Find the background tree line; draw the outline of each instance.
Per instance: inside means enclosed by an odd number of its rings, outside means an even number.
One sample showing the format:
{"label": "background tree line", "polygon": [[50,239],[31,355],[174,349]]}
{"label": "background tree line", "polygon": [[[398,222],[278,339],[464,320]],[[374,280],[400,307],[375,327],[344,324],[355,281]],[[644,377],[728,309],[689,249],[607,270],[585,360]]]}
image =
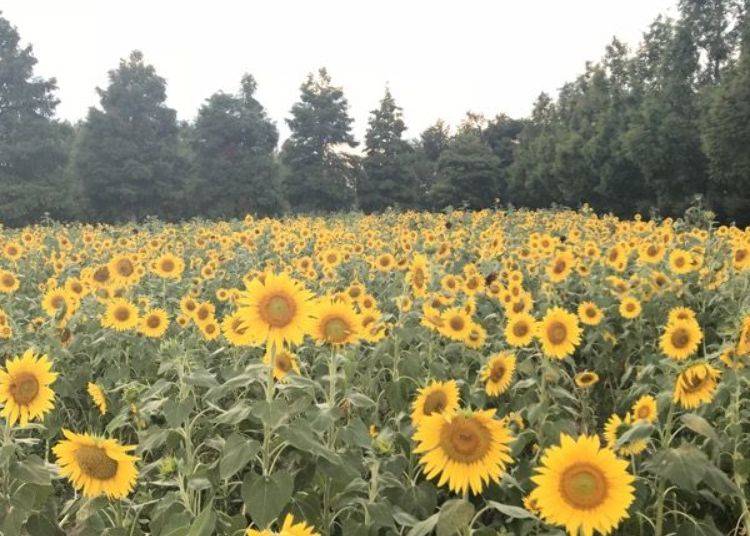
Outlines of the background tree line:
{"label": "background tree line", "polygon": [[237,217],[245,214],[272,215],[293,211],[383,210],[389,207],[439,210],[449,206],[481,209],[500,202],[535,208],[557,203],[575,207],[587,202],[597,209],[623,215],[654,210],[666,215],[679,213],[700,194],[723,220],[750,224],[750,23],[746,17],[750,0],[680,0],[678,19],[656,18],[634,52],[614,38],[599,62],[587,64],[584,74],[563,86],[556,98],[541,93],[529,118],[515,119],[501,114],[490,120],[470,112],[454,132],[440,120],[415,139],[405,139],[403,113],[389,89],[370,115],[363,147],[354,139],[347,100],[325,69],[307,76],[286,121],[292,134],[279,148],[279,131],[255,96],[257,84],[251,75],[242,76],[237,93],[218,92],[206,99],[193,122],[180,122],[166,102],[166,83],[136,50],[109,73],[108,87],[97,89],[100,105],[90,108],[86,118],[74,125],[55,119],[56,80],[35,77],[32,46],[21,47],[17,30],[0,14],[0,221],[11,226],[37,221],[45,213],[62,220],[123,221],[153,215],[172,220],[194,216]]}

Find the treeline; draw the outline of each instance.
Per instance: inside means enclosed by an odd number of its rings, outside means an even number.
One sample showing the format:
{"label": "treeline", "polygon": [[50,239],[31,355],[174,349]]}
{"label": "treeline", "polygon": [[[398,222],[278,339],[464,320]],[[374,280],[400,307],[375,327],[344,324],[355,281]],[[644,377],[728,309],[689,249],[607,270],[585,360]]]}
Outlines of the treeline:
{"label": "treeline", "polygon": [[324,69],[307,77],[286,121],[291,135],[279,148],[279,131],[255,96],[257,85],[251,74],[242,77],[237,93],[217,92],[206,100],[192,122],[178,122],[175,111],[166,105],[166,83],[136,50],[109,73],[108,87],[97,89],[101,102],[76,126],[55,119],[56,82],[34,76],[35,59],[30,46],[21,47],[17,30],[0,15],[0,220],[9,226],[38,221],[44,213],[61,220],[124,221],[153,215],[172,220],[195,216],[222,217],[358,209],[369,212],[393,207],[439,210],[449,206],[479,208],[505,203],[536,208],[556,203],[575,207],[587,202],[599,210],[625,215],[653,210],[665,215],[681,213],[699,194],[721,219],[750,223],[750,25],[746,16],[750,0],[681,0],[678,20],[659,17],[649,28],[635,52],[614,38],[600,62],[587,64],[584,74],[563,86],[556,99],[540,94],[530,118],[516,119],[501,114],[490,120],[470,112],[454,132],[440,120],[415,139],[406,139],[402,111],[388,89],[370,117],[362,147],[354,137],[346,97]]}

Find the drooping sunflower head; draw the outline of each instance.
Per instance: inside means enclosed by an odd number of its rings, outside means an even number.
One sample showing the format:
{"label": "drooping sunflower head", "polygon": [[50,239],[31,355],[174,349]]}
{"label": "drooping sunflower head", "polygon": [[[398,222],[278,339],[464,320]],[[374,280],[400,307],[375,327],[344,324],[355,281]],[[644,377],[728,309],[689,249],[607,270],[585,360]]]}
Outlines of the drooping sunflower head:
{"label": "drooping sunflower head", "polygon": [[258,343],[272,342],[279,348],[285,344],[299,344],[311,329],[312,295],[298,282],[285,273],[277,274],[267,273],[261,278],[257,278],[250,282],[246,291],[240,293],[238,314],[244,321]]}
{"label": "drooping sunflower head", "polygon": [[317,301],[312,314],[315,319],[313,323],[312,335],[319,344],[329,344],[335,346],[339,346],[356,343],[359,339],[362,322],[359,315],[351,304],[333,300],[328,297]]}
{"label": "drooping sunflower head", "polygon": [[542,320],[537,324],[536,335],[541,342],[543,351],[546,356],[559,359],[562,359],[572,354],[577,346],[580,342],[581,332],[577,316],[559,307],[552,307],[547,312]]}
{"label": "drooping sunflower head", "polygon": [[512,352],[502,352],[490,358],[490,359],[482,370],[481,377],[485,384],[485,391],[490,396],[498,396],[508,390],[510,386],[516,366],[516,355]]}
{"label": "drooping sunflower head", "polygon": [[123,499],[133,490],[137,477],[137,470],[134,463],[139,459],[129,453],[137,447],[121,445],[117,440],[101,438],[87,434],[77,434],[67,430],[62,430],[66,439],[62,440],[52,449],[57,459],[57,463],[60,468],[60,473],[70,481],[76,489],[82,490],[84,496],[92,498],[104,495],[112,499]]}
{"label": "drooping sunflower head", "polygon": [[58,374],[51,371],[51,364],[46,355],[36,356],[32,350],[27,350],[24,354],[7,360],[4,369],[0,369],[0,402],[3,406],[0,415],[6,419],[11,427],[17,422],[22,426],[26,426],[29,421],[40,419],[54,407],[54,393],[49,386],[56,380]]}
{"label": "drooping sunflower head", "polygon": [[668,323],[660,340],[660,348],[665,355],[677,361],[682,361],[696,352],[703,337],[702,330],[695,319],[686,319],[684,320],[678,320]]}
{"label": "drooping sunflower head", "polygon": [[107,404],[106,397],[102,389],[96,383],[89,382],[87,385],[87,391],[91,398],[93,402],[103,416],[107,412]]}
{"label": "drooping sunflower head", "polygon": [[263,363],[270,366],[273,362],[273,376],[276,380],[283,381],[290,372],[300,374],[300,368],[296,356],[285,348],[278,349],[268,346],[263,358]]}
{"label": "drooping sunflower head", "polygon": [[419,426],[424,419],[434,414],[451,414],[457,410],[459,403],[459,390],[455,380],[451,380],[444,382],[434,381],[427,386],[419,390],[417,396],[412,405],[411,419],[414,426]]}
{"label": "drooping sunflower head", "polygon": [[512,315],[508,317],[504,331],[505,338],[509,345],[516,347],[521,347],[529,345],[533,339],[535,331],[536,321],[533,316],[527,313],[521,313]]}
{"label": "drooping sunflower head", "polygon": [[438,478],[438,485],[441,486],[447,483],[450,490],[456,493],[466,493],[470,491],[478,495],[491,481],[497,483],[508,464],[512,463],[509,444],[513,439],[506,422],[494,418],[495,410],[471,411],[464,410],[451,415],[439,414],[426,417],[415,433],[413,438],[417,444],[413,452],[421,455],[420,462],[425,468],[426,477],[430,479]]}
{"label": "drooping sunflower head", "polygon": [[223,320],[221,325],[221,329],[224,336],[233,346],[245,346],[252,345],[254,341],[253,335],[241,316],[236,311],[226,316]]}
{"label": "drooping sunflower head", "polygon": [[628,510],[634,499],[633,477],[628,471],[628,462],[618,459],[610,448],[601,448],[598,436],[581,436],[576,440],[562,433],[559,445],[550,447],[542,455],[541,464],[532,480],[537,486],[529,496],[539,507],[541,517],[551,524],[563,526],[571,536],[581,533],[590,536],[596,531],[607,535],[617,527],[624,518],[628,517]]}
{"label": "drooping sunflower head", "polygon": [[655,422],[657,418],[657,407],[655,398],[650,395],[644,395],[637,400],[633,405],[631,412],[634,421],[644,420],[651,423]]}
{"label": "drooping sunflower head", "polygon": [[599,380],[599,377],[597,373],[592,371],[584,371],[575,375],[574,380],[577,386],[584,389],[589,388],[596,384]]}
{"label": "drooping sunflower head", "polygon": [[681,372],[676,379],[673,400],[681,405],[684,409],[694,409],[702,404],[712,402],[721,372],[707,363],[699,363],[688,367]]}

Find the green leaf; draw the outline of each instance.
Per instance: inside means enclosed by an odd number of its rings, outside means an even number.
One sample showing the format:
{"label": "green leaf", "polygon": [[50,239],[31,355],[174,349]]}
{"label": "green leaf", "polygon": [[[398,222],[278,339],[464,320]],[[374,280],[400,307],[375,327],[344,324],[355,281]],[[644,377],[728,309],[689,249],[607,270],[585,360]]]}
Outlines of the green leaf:
{"label": "green leaf", "polygon": [[690,413],[681,415],[681,419],[684,425],[691,430],[713,441],[715,445],[719,445],[719,439],[717,433],[707,420],[700,416],[692,413]]}
{"label": "green leaf", "polygon": [[711,465],[705,454],[692,445],[687,444],[676,448],[663,450],[656,452],[649,462],[649,470],[666,478],[681,488],[695,492],[697,484],[703,479],[707,466]]}
{"label": "green leaf", "polygon": [[435,528],[438,522],[439,516],[441,514],[435,514],[424,520],[419,522],[412,527],[407,534],[407,536],[426,536],[432,532]]}
{"label": "green leaf", "polygon": [[446,502],[442,505],[437,523],[437,536],[453,536],[463,529],[468,527],[474,515],[475,510],[473,505],[467,501],[462,499],[454,499]]}
{"label": "green leaf", "polygon": [[707,466],[703,479],[706,484],[720,494],[729,495],[738,495],[739,491],[736,486],[726,474],[714,465],[712,464]]}
{"label": "green leaf", "polygon": [[509,517],[519,519],[536,519],[536,517],[525,509],[516,506],[508,505],[500,503],[493,501],[487,501],[487,505],[499,511]]}
{"label": "green leaf", "polygon": [[225,424],[235,426],[253,414],[253,408],[243,402],[239,402],[231,408],[222,414],[214,418],[213,421],[218,424]]}
{"label": "green leaf", "polygon": [[255,525],[262,529],[268,527],[278,516],[290,500],[293,492],[293,478],[287,471],[278,471],[269,478],[249,472],[242,484],[242,494],[246,509]]}
{"label": "green leaf", "polygon": [[51,485],[52,473],[47,467],[42,459],[35,455],[29,455],[26,459],[13,465],[11,470],[13,477],[24,482],[34,484],[41,486],[47,486]]}
{"label": "green leaf", "polygon": [[213,506],[211,506],[204,509],[202,513],[197,517],[191,525],[186,535],[187,536],[211,536],[214,532],[216,521],[216,514],[214,513]]}
{"label": "green leaf", "polygon": [[650,437],[653,431],[653,426],[649,423],[645,421],[638,421],[620,437],[618,439],[615,445],[615,449],[618,449],[628,443],[643,439]]}
{"label": "green leaf", "polygon": [[285,441],[294,447],[305,452],[324,458],[333,464],[339,465],[343,462],[338,455],[318,441],[313,432],[307,425],[301,422],[295,422],[293,426],[285,427],[279,431],[279,436]]}
{"label": "green leaf", "polygon": [[237,433],[228,436],[223,448],[219,464],[219,477],[226,480],[244,468],[247,464],[256,454],[260,448],[259,442]]}

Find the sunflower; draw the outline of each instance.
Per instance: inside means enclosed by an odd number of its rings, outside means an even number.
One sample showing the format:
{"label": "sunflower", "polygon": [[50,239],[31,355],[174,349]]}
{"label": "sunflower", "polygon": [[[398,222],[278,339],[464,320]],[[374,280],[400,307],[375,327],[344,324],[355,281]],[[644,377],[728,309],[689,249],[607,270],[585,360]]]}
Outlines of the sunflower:
{"label": "sunflower", "polygon": [[165,253],[154,261],[153,268],[154,273],[163,278],[180,279],[185,266],[184,262],[181,258],[169,253]]}
{"label": "sunflower", "polygon": [[645,439],[638,439],[629,442],[616,449],[617,441],[632,427],[631,414],[626,415],[625,419],[620,418],[617,414],[612,414],[605,425],[604,432],[604,437],[609,448],[616,451],[619,455],[626,456],[637,455],[643,452],[648,446],[648,441]]}
{"label": "sunflower", "polygon": [[692,320],[678,320],[671,323],[668,323],[660,340],[660,348],[665,355],[677,361],[682,361],[696,352],[703,337],[703,334],[700,327],[696,321]]}
{"label": "sunflower", "polygon": [[707,363],[700,363],[688,367],[681,372],[676,380],[673,398],[674,402],[679,402],[682,407],[686,409],[694,409],[702,404],[711,402],[713,398],[721,372]]}
{"label": "sunflower", "polygon": [[138,310],[131,302],[123,298],[116,298],[108,302],[105,313],[101,320],[102,327],[115,329],[117,331],[125,331],[136,327],[139,323]]}
{"label": "sunflower", "polygon": [[214,340],[219,337],[221,333],[221,329],[219,325],[216,321],[212,316],[209,320],[198,325],[199,328],[204,339],[208,341]]}
{"label": "sunflower", "polygon": [[452,414],[458,409],[459,401],[459,391],[455,380],[450,380],[445,382],[434,381],[427,386],[422,388],[418,391],[417,396],[412,405],[411,419],[413,424],[418,427],[426,418],[434,414]]}
{"label": "sunflower", "polygon": [[234,346],[245,346],[252,345],[254,341],[253,335],[246,324],[244,322],[242,317],[236,312],[228,315],[223,319],[221,326],[222,332],[227,340]]}
{"label": "sunflower", "polygon": [[359,316],[351,304],[343,302],[336,302],[329,298],[318,300],[311,315],[315,318],[311,332],[313,337],[319,344],[330,344],[336,346],[356,343],[359,339],[359,335],[361,323]]}
{"label": "sunflower", "polygon": [[451,415],[439,414],[426,417],[413,436],[417,445],[414,449],[414,453],[421,454],[420,463],[425,466],[426,477],[431,480],[439,476],[437,485],[441,486],[447,483],[450,490],[456,493],[467,493],[470,489],[473,494],[480,494],[485,486],[491,481],[497,483],[506,467],[512,461],[509,444],[513,439],[505,421],[494,419],[495,409],[474,411],[463,410]]}
{"label": "sunflower", "polygon": [[316,532],[314,528],[308,525],[304,522],[295,523],[294,517],[290,514],[287,514],[282,525],[280,532],[274,532],[267,529],[258,531],[249,527],[246,531],[246,536],[320,536],[320,533]]}
{"label": "sunflower", "polygon": [[63,288],[52,288],[44,294],[42,301],[42,307],[46,314],[53,318],[58,318],[62,324],[72,316],[76,309],[78,304],[74,297],[67,291]]}
{"label": "sunflower", "polygon": [[258,343],[268,342],[273,343],[279,348],[284,344],[299,344],[311,328],[312,296],[301,283],[294,280],[285,272],[278,275],[267,273],[263,277],[252,280],[245,291],[241,292],[238,301],[239,308],[237,312],[244,322]]}
{"label": "sunflower", "polygon": [[619,307],[619,312],[622,317],[626,319],[632,319],[637,318],[640,314],[642,309],[640,301],[635,298],[631,296],[626,296],[621,299]]}
{"label": "sunflower", "polygon": [[534,336],[536,321],[533,316],[527,313],[520,313],[508,317],[504,331],[505,338],[508,344],[515,347],[521,347],[529,345],[532,341]]}
{"label": "sunflower", "polygon": [[696,313],[691,309],[687,307],[674,307],[669,311],[668,316],[668,324],[674,323],[680,321],[684,321],[689,320],[696,321]]}
{"label": "sunflower", "polygon": [[107,408],[107,403],[105,395],[102,389],[95,383],[89,382],[87,385],[87,391],[91,398],[93,402],[97,407],[102,415],[106,414]]}
{"label": "sunflower", "polygon": [[672,251],[669,256],[669,267],[672,272],[679,275],[690,273],[694,268],[693,263],[693,255],[687,251],[679,248]]}
{"label": "sunflower", "polygon": [[406,281],[410,284],[412,291],[416,297],[423,297],[426,293],[427,288],[430,283],[429,267],[426,256],[417,253],[413,258],[406,275]]}
{"label": "sunflower", "polygon": [[30,420],[40,419],[54,407],[54,393],[49,386],[57,379],[57,373],[51,372],[51,364],[46,355],[36,356],[31,349],[25,351],[23,355],[8,359],[5,364],[5,370],[0,369],[0,402],[3,406],[0,416],[4,417],[11,427],[18,421],[23,428]]}
{"label": "sunflower", "polygon": [[270,365],[273,357],[273,377],[279,381],[284,380],[288,373],[292,371],[299,375],[300,370],[296,356],[292,353],[285,349],[282,349],[273,351],[270,345],[266,350],[263,359],[263,364]]}
{"label": "sunflower", "polygon": [[599,377],[597,373],[592,371],[584,371],[575,375],[574,381],[579,388],[589,388],[596,384],[599,381]]}
{"label": "sunflower", "polygon": [[20,284],[18,279],[16,275],[8,271],[0,269],[0,292],[8,294],[15,292],[19,288]]}
{"label": "sunflower", "polygon": [[453,340],[460,341],[465,341],[468,337],[474,324],[473,323],[469,314],[464,309],[457,307],[453,307],[441,312],[442,325],[437,329],[441,334]]}
{"label": "sunflower", "polygon": [[556,283],[564,281],[570,274],[575,266],[575,260],[573,254],[569,251],[563,251],[554,257],[546,269],[547,276],[551,282]]}
{"label": "sunflower", "polygon": [[108,264],[109,271],[113,276],[118,286],[127,287],[137,282],[140,277],[138,267],[131,256],[127,255],[117,255]]}
{"label": "sunflower", "polygon": [[182,313],[191,318],[192,318],[198,308],[198,304],[192,296],[186,295],[181,298],[180,303],[180,309]]}
{"label": "sunflower", "polygon": [[593,301],[586,301],[579,304],[577,309],[578,317],[583,324],[594,326],[598,325],[603,320],[603,312]]}
{"label": "sunflower", "polygon": [[169,320],[167,312],[163,309],[159,308],[155,308],[147,311],[140,320],[139,328],[139,332],[149,337],[156,338],[162,337],[166,331],[169,325]]}
{"label": "sunflower", "polygon": [[498,396],[508,390],[510,386],[516,366],[516,356],[511,352],[506,351],[491,357],[481,372],[481,377],[485,384],[485,391],[490,396]]}
{"label": "sunflower", "polygon": [[653,396],[648,395],[644,395],[637,400],[634,404],[631,410],[633,421],[644,420],[650,423],[656,422],[657,416],[657,408],[656,401]]}
{"label": "sunflower", "polygon": [[487,334],[485,329],[480,325],[474,324],[471,329],[464,342],[468,348],[477,350],[483,347],[486,341]]}
{"label": "sunflower", "polygon": [[634,499],[633,476],[627,471],[628,463],[617,458],[611,448],[601,448],[598,436],[581,436],[576,440],[565,434],[561,434],[560,445],[549,447],[542,455],[541,464],[532,480],[537,486],[529,496],[539,507],[541,517],[549,523],[564,526],[570,536],[584,535],[592,536],[595,530],[602,534],[610,534],[628,514],[628,510]]}
{"label": "sunflower", "polygon": [[128,454],[137,446],[126,446],[113,439],[107,439],[85,434],[79,434],[63,429],[63,433],[66,439],[59,442],[53,448],[61,474],[69,480],[77,490],[82,490],[85,497],[92,498],[104,495],[112,499],[122,499],[131,492],[136,482],[137,474],[135,463],[139,458]]}
{"label": "sunflower", "polygon": [[577,316],[559,307],[552,307],[547,312],[542,320],[537,323],[536,334],[537,338],[541,341],[543,352],[546,356],[561,359],[572,354],[577,346],[580,342],[581,330],[579,326]]}

